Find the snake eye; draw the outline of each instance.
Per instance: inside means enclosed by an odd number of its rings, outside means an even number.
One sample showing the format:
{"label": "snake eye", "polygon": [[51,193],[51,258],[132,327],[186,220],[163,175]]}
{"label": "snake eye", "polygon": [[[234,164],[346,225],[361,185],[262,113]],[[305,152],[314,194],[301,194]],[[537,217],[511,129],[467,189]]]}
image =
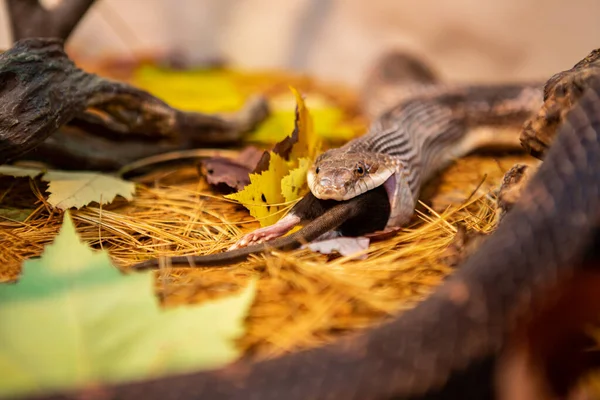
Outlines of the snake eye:
{"label": "snake eye", "polygon": [[363,167],[359,165],[359,166],[356,167],[356,173],[361,176],[364,175],[365,171]]}
{"label": "snake eye", "polygon": [[319,173],[320,169],[319,167],[316,167],[315,172],[317,175]]}

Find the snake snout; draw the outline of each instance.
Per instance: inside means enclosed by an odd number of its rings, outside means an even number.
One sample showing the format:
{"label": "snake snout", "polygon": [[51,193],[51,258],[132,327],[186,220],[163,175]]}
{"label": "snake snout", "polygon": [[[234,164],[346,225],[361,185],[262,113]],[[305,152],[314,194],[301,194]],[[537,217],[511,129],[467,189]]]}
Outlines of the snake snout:
{"label": "snake snout", "polygon": [[329,176],[323,176],[319,177],[318,182],[315,188],[316,196],[322,199],[344,200],[353,177],[352,173],[348,171],[338,171],[335,175]]}

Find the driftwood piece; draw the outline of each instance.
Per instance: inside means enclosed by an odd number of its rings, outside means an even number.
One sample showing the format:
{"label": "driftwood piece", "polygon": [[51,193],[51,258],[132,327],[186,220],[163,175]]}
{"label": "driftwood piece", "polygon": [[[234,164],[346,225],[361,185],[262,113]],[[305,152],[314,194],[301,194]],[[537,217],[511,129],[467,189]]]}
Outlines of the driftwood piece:
{"label": "driftwood piece", "polygon": [[[33,159],[51,149],[57,153],[86,154],[96,159],[114,158],[111,154],[118,145],[128,159],[115,163],[117,167],[138,158],[176,149],[185,149],[204,144],[229,143],[238,141],[244,133],[262,121],[268,114],[267,102],[261,98],[255,98],[240,112],[228,117],[179,111],[149,93],[126,84],[105,79],[78,69],[64,52],[62,40],[53,38],[48,39],[35,38],[20,40],[10,49],[0,55],[0,164],[10,161],[38,146],[65,124],[69,123],[99,137],[95,142],[105,153],[91,152],[86,141],[79,135],[66,140],[67,130],[61,133],[64,142],[50,141],[45,151],[31,153],[27,158]],[[61,143],[69,144],[60,152]],[[89,165],[97,163],[91,159]]]}
{"label": "driftwood piece", "polygon": [[64,170],[78,170],[115,171],[137,160],[158,154],[179,150],[179,145],[166,141],[113,140],[109,137],[93,134],[77,127],[67,125],[62,127],[50,136],[31,151],[18,158],[22,160],[37,161]]}
{"label": "driftwood piece", "polygon": [[53,37],[66,40],[70,34],[85,14],[96,0],[63,0],[55,7],[51,9],[47,9],[41,4],[39,0],[6,0],[6,5],[10,18],[12,37],[13,41],[31,37]]}
{"label": "driftwood piece", "polygon": [[[552,142],[558,128],[573,105],[577,103],[585,88],[589,86],[589,80],[600,73],[600,48],[592,51],[589,55],[575,65],[572,69],[555,74],[546,84],[544,88],[544,103],[539,112],[526,122],[520,136],[521,145],[534,156],[541,159]],[[582,70],[578,73],[573,72],[577,70]]]}
{"label": "driftwood piece", "polygon": [[61,126],[85,110],[89,87],[94,85],[95,76],[89,75],[75,67],[62,50],[62,42],[58,39],[27,39],[17,42],[13,47],[0,55],[0,164],[5,162],[35,147]]}

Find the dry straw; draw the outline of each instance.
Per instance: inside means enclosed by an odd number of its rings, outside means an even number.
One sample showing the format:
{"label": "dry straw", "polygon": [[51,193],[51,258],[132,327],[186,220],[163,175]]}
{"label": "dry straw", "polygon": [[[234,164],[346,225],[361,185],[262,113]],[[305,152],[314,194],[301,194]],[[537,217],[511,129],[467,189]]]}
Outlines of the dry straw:
{"label": "dry straw", "polygon": [[[192,168],[157,172],[144,178],[133,202],[119,201],[104,207],[87,207],[72,212],[78,231],[84,240],[96,248],[107,250],[118,267],[127,272],[127,266],[146,258],[160,256],[164,258],[163,267],[157,272],[156,289],[165,306],[200,302],[232,293],[245,285],[251,275],[260,275],[258,294],[249,316],[247,333],[239,342],[246,351],[256,351],[259,356],[271,356],[295,349],[318,345],[340,334],[369,326],[410,306],[423,297],[452,270],[441,261],[443,253],[454,238],[458,222],[478,231],[491,231],[495,222],[494,201],[491,190],[497,186],[506,170],[524,157],[491,158],[472,156],[457,162],[437,180],[435,195],[418,208],[413,224],[391,238],[373,242],[367,252],[368,259],[361,261],[346,257],[330,257],[301,249],[293,252],[277,252],[228,267],[196,269],[170,268],[166,256],[215,253],[226,249],[242,234],[259,226],[243,208],[213,192]],[[0,278],[15,279],[23,260],[41,253],[45,244],[51,242],[58,231],[62,217],[45,203],[43,182],[22,180],[7,186],[2,198],[38,206],[24,223],[0,219]]]}
{"label": "dry straw", "polygon": [[[167,255],[208,254],[225,250],[243,234],[259,226],[243,208],[215,193],[197,176],[195,168],[160,171],[144,178],[132,203],[119,201],[104,207],[88,207],[72,212],[79,234],[91,245],[108,251],[118,267],[127,273],[127,266],[147,258],[158,256],[164,257],[163,267],[156,273],[156,291],[165,307],[202,302],[232,293],[246,285],[250,276],[259,275],[258,293],[247,320],[247,333],[239,342],[242,349],[259,357],[270,357],[289,351],[320,345],[346,333],[369,327],[409,307],[424,297],[454,269],[444,264],[444,255],[455,236],[458,224],[463,224],[476,231],[489,232],[495,228],[496,212],[493,191],[499,184],[505,172],[516,163],[537,164],[532,158],[524,155],[472,156],[459,160],[438,177],[422,195],[427,204],[421,204],[411,225],[394,236],[371,244],[366,260],[360,261],[345,257],[330,257],[304,250],[276,252],[227,267],[195,269],[169,268]],[[41,254],[45,245],[51,242],[60,228],[62,216],[44,202],[44,182],[0,178],[0,204],[13,204],[35,209],[24,223],[0,217],[0,281],[17,278],[23,260]],[[279,85],[273,85],[273,76],[269,75],[262,90],[270,97],[287,91],[290,82],[303,92],[317,92],[330,97],[352,112],[356,112],[354,95],[313,84],[313,80],[301,79],[284,74]],[[596,393],[600,393],[599,379],[592,379]],[[113,67],[97,71],[108,76]],[[256,78],[252,78],[251,91],[256,91]],[[127,70],[123,76],[130,77],[131,71]]]}

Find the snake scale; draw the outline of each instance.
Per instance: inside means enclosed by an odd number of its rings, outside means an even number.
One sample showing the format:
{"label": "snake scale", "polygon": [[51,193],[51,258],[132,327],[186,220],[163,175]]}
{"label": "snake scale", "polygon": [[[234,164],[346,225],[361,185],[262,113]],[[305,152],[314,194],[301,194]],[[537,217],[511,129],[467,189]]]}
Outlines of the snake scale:
{"label": "snake scale", "polygon": [[[510,349],[511,338],[518,329],[520,321],[536,314],[543,300],[562,287],[591,266],[598,272],[597,253],[591,252],[599,242],[596,233],[600,215],[600,75],[595,69],[596,58],[560,74],[545,90],[544,105],[533,121],[539,127],[546,123],[560,128],[537,173],[531,178],[514,208],[506,215],[495,232],[431,295],[412,309],[375,328],[341,339],[330,345],[259,362],[242,360],[221,370],[183,375],[43,397],[48,400],[77,398],[94,399],[261,399],[444,399],[535,398],[500,395],[508,389],[498,386],[498,375]],[[549,112],[557,101],[569,106],[558,114]],[[600,307],[597,285],[590,292]],[[565,395],[569,381],[556,396]],[[599,280],[585,279],[597,284]]]}

